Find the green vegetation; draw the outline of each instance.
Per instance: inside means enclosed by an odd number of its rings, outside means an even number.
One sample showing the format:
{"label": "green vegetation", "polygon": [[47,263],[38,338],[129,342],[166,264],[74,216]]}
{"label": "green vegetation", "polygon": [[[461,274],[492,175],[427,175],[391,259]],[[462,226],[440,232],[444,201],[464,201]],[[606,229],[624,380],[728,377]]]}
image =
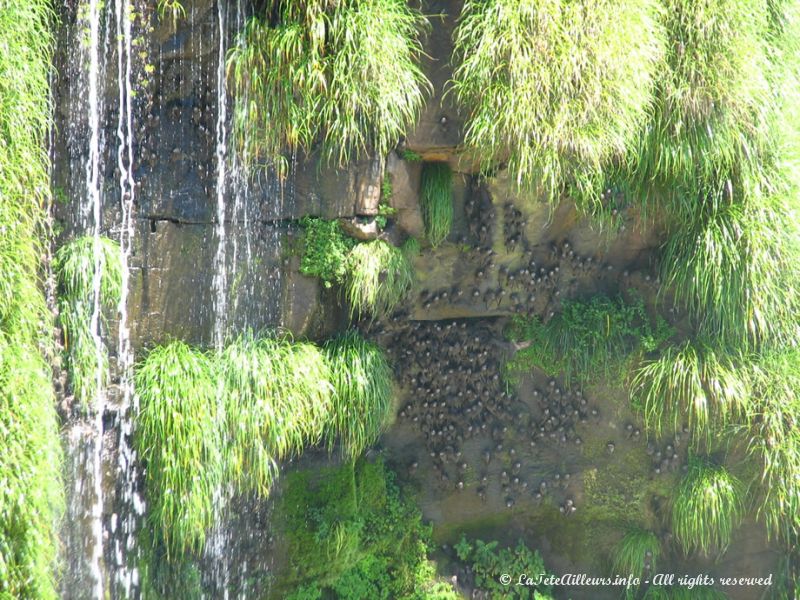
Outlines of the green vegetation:
{"label": "green vegetation", "polygon": [[748,348],[765,341],[772,343],[788,342],[796,333],[800,255],[800,231],[796,222],[797,199],[773,194],[753,198],[752,203],[726,201],[696,208],[699,213],[680,223],[666,245],[662,260],[662,277],[678,303],[687,307],[699,333],[735,348]]}
{"label": "green vegetation", "polygon": [[442,162],[425,162],[423,166],[421,176],[420,206],[426,235],[432,246],[436,247],[446,239],[450,232],[453,218],[453,202],[452,198],[453,174],[449,164]]}
{"label": "green vegetation", "polygon": [[753,369],[753,396],[759,399],[749,406],[749,418],[753,425],[745,430],[751,455],[759,462],[763,495],[760,511],[768,527],[768,532],[779,537],[791,547],[800,535],[800,449],[800,428],[797,423],[800,418],[800,350],[795,348],[771,352],[761,357]]}
{"label": "green vegetation", "polygon": [[284,493],[276,510],[275,522],[282,524],[289,566],[272,589],[274,597],[294,599],[320,599],[325,590],[344,600],[374,599],[379,600],[452,600],[457,597],[445,585],[436,582],[427,555],[430,544],[430,530],[422,524],[420,513],[411,500],[397,485],[392,474],[381,461],[371,462],[362,460],[319,470],[293,472],[286,477]]}
{"label": "green vegetation", "polygon": [[325,441],[333,448],[337,435],[347,456],[355,458],[378,437],[390,412],[392,392],[391,372],[379,349],[351,331],[322,349],[307,342],[295,342],[285,337],[244,335],[232,341],[220,353],[205,353],[178,341],[153,349],[136,371],[136,384],[142,405],[135,441],[146,467],[146,488],[154,534],[153,548],[175,561],[203,548],[206,532],[213,523],[215,494],[221,489],[267,496],[277,475],[277,462],[300,454],[304,448]]}
{"label": "green vegetation", "polygon": [[377,317],[390,314],[407,295],[412,285],[414,278],[413,268],[404,253],[399,249],[380,239],[360,244],[352,249],[347,259],[345,280],[343,286],[345,296],[350,306],[351,316],[355,314]]}
{"label": "green vegetation", "polygon": [[217,400],[217,387],[214,368],[209,356],[180,342],[153,349],[136,371],[136,384],[141,404],[137,433],[137,445],[146,464],[146,486],[151,524],[161,535],[168,555],[180,549],[201,550],[205,541],[205,532],[213,523],[213,496],[222,479],[224,462],[223,441],[220,425],[224,418]]}
{"label": "green vegetation", "polygon": [[[105,237],[84,236],[76,239],[63,246],[56,252],[53,267],[58,280],[60,320],[64,338],[73,392],[83,406],[87,406],[108,382],[108,351],[100,336],[100,326],[103,321],[102,309],[111,310],[116,308],[121,296],[122,268],[120,247],[115,241]],[[97,322],[93,322],[95,307],[95,278],[98,284]]]}
{"label": "green vegetation", "polygon": [[686,341],[679,346],[668,346],[657,359],[645,362],[635,371],[631,384],[633,401],[644,413],[645,422],[649,429],[660,435],[667,425],[677,432],[686,418],[697,442],[704,440],[708,442],[714,433],[746,415],[747,402],[751,399],[750,385],[747,376],[727,354],[716,352],[710,345]]}
{"label": "green vegetation", "polygon": [[723,467],[711,463],[699,457],[690,457],[689,468],[675,492],[672,502],[672,530],[676,539],[686,554],[698,550],[706,554],[724,552],[731,540],[732,533],[741,522],[744,512],[744,491],[741,483]]}
{"label": "green vegetation", "polygon": [[261,13],[248,21],[228,59],[228,73],[235,98],[234,138],[245,161],[266,159],[285,171],[287,165],[282,153],[297,149],[309,153],[319,141],[323,156],[340,164],[368,153],[384,157],[414,121],[430,86],[417,64],[421,49],[420,36],[427,23],[426,19],[403,0],[357,0],[333,3],[322,0],[291,2],[269,0]]}
{"label": "green vegetation", "polygon": [[545,196],[555,202],[567,184],[593,190],[602,177],[604,169],[625,158],[633,148],[649,114],[656,77],[667,45],[658,19],[659,4],[649,0],[610,1],[582,0],[576,2],[503,0],[469,1],[465,4],[454,39],[458,65],[454,73],[453,90],[467,112],[466,143],[488,168],[499,162],[507,161],[509,172],[518,185],[529,187],[540,185]]}
{"label": "green vegetation", "polygon": [[673,333],[660,316],[653,327],[640,297],[633,294],[630,301],[620,297],[613,299],[603,296],[596,296],[586,300],[564,301],[562,312],[544,324],[536,317],[515,316],[506,333],[511,341],[528,343],[527,347],[520,349],[506,365],[506,374],[513,379],[515,373],[529,371],[534,365],[553,377],[563,372],[568,382],[574,379],[584,382],[596,381],[600,378],[621,380],[630,356],[635,353],[647,353],[657,350]]}
{"label": "green vegetation", "polygon": [[346,235],[337,221],[329,221],[306,216],[300,223],[306,229],[300,271],[305,275],[318,277],[327,288],[335,284],[341,287],[350,306],[351,315],[378,317],[391,313],[408,294],[414,279],[413,269],[407,253],[382,240],[359,243]]}
{"label": "green vegetation", "polygon": [[657,573],[657,563],[661,553],[660,543],[657,536],[652,532],[634,526],[627,532],[617,547],[613,559],[612,574],[624,576],[631,575],[643,581],[647,573]]}
{"label": "green vegetation", "polygon": [[43,0],[5,0],[0,11],[0,121],[0,305],[0,599],[31,598],[46,600],[56,599],[57,520],[63,508],[59,428],[48,360],[52,355],[52,322],[41,286],[42,257],[48,242],[45,221],[49,179],[46,140],[50,119],[48,79],[52,44],[50,3]]}
{"label": "green vegetation", "polygon": [[333,385],[333,417],[328,437],[341,439],[343,453],[350,459],[354,459],[377,440],[387,422],[390,415],[392,396],[392,375],[390,367],[379,348],[351,331],[339,338],[326,343],[325,350],[330,370],[330,379]]}
{"label": "green vegetation", "polygon": [[503,585],[500,581],[500,574],[516,573],[515,577],[523,574],[535,581],[548,574],[538,551],[532,551],[520,540],[515,548],[502,548],[497,551],[498,541],[486,543],[480,540],[475,540],[474,547],[463,535],[455,547],[459,560],[470,565],[474,575],[476,588],[487,591],[494,597],[525,599],[546,600],[550,598],[550,587],[542,585],[534,586]]}
{"label": "green vegetation", "polygon": [[422,155],[414,151],[405,148],[400,152],[402,160],[409,162],[422,162]]}
{"label": "green vegetation", "polygon": [[179,19],[186,16],[186,10],[180,0],[158,0],[156,11],[160,20],[162,21],[169,17],[172,22],[174,28],[175,28]]}
{"label": "green vegetation", "polygon": [[328,221],[320,218],[310,217],[304,217],[300,222],[305,232],[303,243],[303,251],[300,268],[300,272],[307,276],[318,277],[326,287],[330,287],[341,282],[345,276],[347,256],[357,242],[342,231],[341,226],[337,220]]}

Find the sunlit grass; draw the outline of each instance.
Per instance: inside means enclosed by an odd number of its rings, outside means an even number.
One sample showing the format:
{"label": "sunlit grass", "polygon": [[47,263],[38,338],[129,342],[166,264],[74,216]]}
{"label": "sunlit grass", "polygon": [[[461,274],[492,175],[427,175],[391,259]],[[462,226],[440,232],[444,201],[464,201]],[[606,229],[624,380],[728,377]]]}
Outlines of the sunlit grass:
{"label": "sunlit grass", "polygon": [[752,392],[748,375],[732,358],[708,345],[687,341],[680,345],[667,347],[657,359],[646,361],[635,370],[631,382],[631,391],[634,402],[643,412],[647,428],[659,435],[666,429],[677,432],[685,421],[695,434],[695,442],[708,441],[727,426],[746,417]]}
{"label": "sunlit grass", "polygon": [[429,85],[418,64],[421,48],[420,35],[427,25],[426,19],[403,0],[366,0],[338,3],[314,0],[301,3],[267,2],[263,12],[248,21],[228,59],[228,74],[236,101],[234,116],[234,134],[238,148],[246,160],[266,160],[286,169],[284,153],[299,150],[310,152],[318,141],[324,156],[340,164],[368,153],[384,157],[416,118]]}
{"label": "sunlit grass", "polygon": [[626,157],[633,148],[649,114],[655,82],[665,51],[666,41],[659,20],[660,4],[649,0],[582,0],[574,2],[555,0],[467,0],[454,36],[457,65],[453,77],[453,90],[467,113],[465,141],[489,168],[506,162],[512,179],[525,187],[539,186],[550,200],[557,200],[567,185],[594,190],[605,169]]}
{"label": "sunlit grass", "polygon": [[453,200],[452,196],[453,174],[449,164],[442,162],[428,162],[423,165],[421,177],[420,205],[426,236],[432,246],[436,247],[446,239],[451,230],[453,217]]}
{"label": "sunlit grass", "polygon": [[753,367],[753,392],[759,400],[750,407],[752,427],[744,430],[749,437],[749,451],[761,464],[761,486],[763,498],[758,511],[766,523],[769,533],[790,543],[800,537],[800,352],[795,348],[770,352],[761,357]]}
{"label": "sunlit grass", "polygon": [[672,532],[685,553],[699,551],[705,554],[723,553],[730,543],[733,532],[739,525],[744,515],[744,489],[740,482],[724,468],[699,457],[690,457],[688,470],[675,491],[672,501],[671,520]]}
{"label": "sunlit grass", "polygon": [[48,360],[52,355],[52,322],[41,285],[44,252],[49,241],[45,225],[49,186],[46,134],[51,124],[48,80],[51,62],[53,13],[51,4],[44,0],[5,0],[0,9],[0,598],[54,600],[57,596],[58,518],[63,509],[63,495],[59,428]]}
{"label": "sunlit grass", "polygon": [[392,397],[392,375],[391,370],[383,354],[378,347],[351,331],[325,345],[334,390],[332,418],[328,433],[330,446],[338,438],[344,455],[353,458],[359,456],[365,449],[376,441],[386,425],[390,413]]}
{"label": "sunlit grass", "polygon": [[204,544],[206,532],[213,522],[214,510],[214,494],[221,482],[223,471],[223,437],[224,415],[218,399],[217,380],[212,362],[207,355],[179,341],[152,350],[136,370],[136,385],[141,405],[137,427],[137,446],[146,465],[145,477],[151,525],[160,533],[169,554],[178,554],[185,550],[201,550]]}
{"label": "sunlit grass", "polygon": [[382,240],[375,240],[370,242],[359,244],[353,248],[347,258],[346,275],[344,283],[344,295],[350,307],[351,316],[356,315],[374,317],[390,314],[406,297],[411,288],[414,278],[413,268],[407,256],[401,250]]}
{"label": "sunlit grass", "polygon": [[[111,239],[104,237],[83,236],[67,243],[56,252],[53,266],[58,282],[60,321],[64,338],[72,387],[75,396],[85,407],[108,382],[108,352],[104,343],[96,341],[95,337],[100,335],[99,327],[103,320],[102,311],[116,308],[121,295],[122,269],[120,246]],[[95,308],[94,288],[96,274],[98,282],[98,322],[93,324],[99,329],[92,332],[92,321]]]}
{"label": "sunlit grass", "polygon": [[299,455],[305,448],[325,443],[332,448],[338,441],[346,457],[354,459],[376,440],[387,420],[391,406],[392,374],[381,350],[352,331],[321,348],[309,342],[293,341],[289,336],[270,333],[258,336],[247,333],[232,340],[219,352],[205,353],[178,341],[153,349],[136,371],[136,383],[142,405],[135,440],[146,466],[146,486],[155,539],[172,558],[182,551],[195,552],[201,550],[217,510],[226,502],[230,490],[267,497],[278,474],[278,463]]}

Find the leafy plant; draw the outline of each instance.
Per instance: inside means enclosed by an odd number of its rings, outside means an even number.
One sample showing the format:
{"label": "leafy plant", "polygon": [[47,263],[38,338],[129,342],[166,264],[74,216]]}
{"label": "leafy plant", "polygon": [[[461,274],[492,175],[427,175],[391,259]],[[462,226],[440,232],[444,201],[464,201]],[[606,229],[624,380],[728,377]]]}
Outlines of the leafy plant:
{"label": "leafy plant", "polygon": [[168,17],[172,20],[173,28],[177,27],[177,20],[186,16],[186,10],[180,0],[158,0],[156,11],[161,21]]}
{"label": "leafy plant", "polygon": [[60,317],[74,395],[85,406],[96,397],[99,390],[106,385],[108,378],[108,352],[104,342],[100,338],[101,309],[115,309],[121,297],[122,273],[121,251],[118,244],[107,237],[84,236],[76,239],[63,246],[56,252],[53,267],[58,280]]}
{"label": "leafy plant", "polygon": [[567,183],[594,189],[605,168],[626,157],[634,146],[648,116],[656,76],[665,51],[666,39],[658,21],[659,5],[648,0],[599,2],[592,0],[574,2],[505,0],[477,1],[466,1],[454,38],[457,64],[453,78],[453,91],[468,114],[465,137],[467,146],[475,150],[488,169],[495,163],[506,162],[513,181],[526,187],[539,186],[548,199],[557,200]]}
{"label": "leafy plant", "polygon": [[341,226],[337,220],[328,221],[323,219],[312,217],[304,217],[300,222],[305,231],[300,270],[304,275],[318,277],[327,288],[336,283],[340,283],[344,278],[347,265],[347,256],[357,242],[342,231]]}
{"label": "leafy plant", "polygon": [[658,316],[653,327],[640,297],[634,295],[629,302],[621,297],[613,299],[600,295],[585,301],[577,300],[563,302],[563,311],[544,324],[536,317],[515,316],[506,333],[511,341],[528,343],[527,347],[520,349],[506,365],[506,373],[513,378],[514,373],[523,372],[534,366],[553,376],[563,372],[568,382],[576,378],[583,382],[606,378],[621,378],[626,361],[632,353],[653,351],[672,335],[672,329]]}
{"label": "leafy plant", "polygon": [[283,171],[287,165],[281,154],[298,149],[308,153],[319,139],[323,156],[342,164],[363,154],[386,155],[418,114],[426,91],[430,87],[417,62],[421,49],[420,36],[427,24],[426,19],[402,0],[364,0],[342,3],[313,0],[301,3],[288,3],[271,0],[264,8],[263,16],[252,17],[246,24],[238,42],[228,56],[228,73],[235,98],[234,121],[234,139],[246,161],[263,159],[277,163]]}
{"label": "leafy plant", "polygon": [[[389,217],[393,216],[398,212],[395,208],[387,204],[382,200],[378,207],[378,213],[375,219],[379,229],[381,230],[385,229],[388,223]],[[391,196],[391,189],[389,193]]]}
{"label": "leafy plant", "polygon": [[333,399],[332,420],[328,432],[330,446],[337,437],[341,441],[343,453],[350,459],[354,459],[375,442],[383,430],[390,415],[392,395],[392,375],[391,370],[383,354],[377,346],[365,340],[355,332],[351,331],[325,344],[325,348],[334,391]]}
{"label": "leafy plant", "polygon": [[343,287],[345,296],[350,306],[351,315],[357,314],[375,317],[390,314],[407,295],[413,283],[414,276],[413,269],[405,254],[399,249],[381,240],[373,241],[359,244],[353,248],[348,256],[346,266],[346,275]]}
{"label": "leafy plant", "polygon": [[422,165],[420,205],[426,235],[432,246],[436,247],[447,238],[451,230],[453,217],[452,184],[453,173],[448,163],[441,162],[427,162]]}
{"label": "leafy plant", "polygon": [[476,587],[490,593],[492,597],[546,600],[550,598],[551,587],[544,585],[502,585],[500,578],[501,574],[522,574],[535,581],[547,575],[543,560],[537,551],[531,551],[520,539],[516,547],[497,549],[498,541],[487,543],[477,539],[472,546],[463,535],[457,546],[458,559],[471,565]]}
{"label": "leafy plant", "polygon": [[697,550],[707,554],[724,551],[730,543],[732,534],[741,521],[744,513],[744,491],[739,481],[722,466],[715,465],[702,458],[691,456],[688,470],[676,490],[672,502],[671,520],[673,532],[677,541],[686,554]]}
{"label": "leafy plant", "polygon": [[343,599],[379,598],[405,600],[451,600],[455,596],[447,594],[447,587],[436,583],[434,573],[427,560],[430,530],[422,524],[420,511],[395,483],[392,473],[379,461],[361,460],[355,463],[349,462],[339,467],[296,472],[287,475],[285,491],[277,508],[278,522],[283,523],[289,568],[276,583],[275,593],[280,597],[301,598],[318,598],[328,590]]}
{"label": "leafy plant", "polygon": [[409,162],[422,162],[422,155],[416,152],[406,148],[405,148],[400,152],[402,160]]}

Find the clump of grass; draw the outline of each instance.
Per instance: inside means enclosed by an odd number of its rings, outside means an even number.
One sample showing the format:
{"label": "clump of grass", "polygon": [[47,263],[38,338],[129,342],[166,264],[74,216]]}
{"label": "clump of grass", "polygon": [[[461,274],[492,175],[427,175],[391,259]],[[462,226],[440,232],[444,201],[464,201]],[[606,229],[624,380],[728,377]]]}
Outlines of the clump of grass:
{"label": "clump of grass", "polygon": [[168,555],[179,555],[184,551],[200,551],[204,545],[206,532],[213,522],[214,508],[214,494],[222,480],[224,455],[222,428],[224,417],[218,399],[217,377],[212,363],[207,355],[181,342],[174,342],[152,350],[136,371],[136,384],[141,404],[137,432],[137,444],[146,466],[146,486],[151,522],[162,538]]}
{"label": "clump of grass", "polygon": [[300,3],[272,1],[266,3],[263,15],[251,18],[246,24],[238,42],[228,57],[228,74],[235,99],[234,134],[238,148],[247,160],[265,159],[286,169],[284,154],[298,149],[308,153],[319,140],[323,156],[340,164],[367,153],[384,157],[418,115],[426,91],[430,86],[417,63],[421,48],[420,36],[427,23],[426,19],[403,0],[362,0],[340,3],[317,0]]}
{"label": "clump of grass", "polygon": [[419,255],[421,251],[421,246],[418,240],[414,237],[410,237],[405,240],[401,246],[401,249],[406,256],[410,259]]}
{"label": "clump of grass", "polygon": [[299,222],[304,229],[303,250],[300,267],[300,272],[307,276],[318,277],[326,287],[330,287],[334,284],[341,283],[345,276],[347,255],[358,242],[345,234],[337,220],[328,220],[312,217],[305,217]]}
{"label": "clump of grass", "polygon": [[251,492],[266,498],[278,473],[278,462],[300,454],[304,448],[325,441],[332,447],[337,436],[347,457],[353,460],[378,437],[391,409],[391,371],[379,348],[351,332],[321,348],[307,342],[296,342],[284,335],[240,335],[219,352],[207,354],[178,341],[152,350],[136,372],[136,383],[142,403],[135,441],[146,464],[146,487],[155,534],[153,548],[160,546],[171,558],[179,558],[182,553],[199,551],[203,547],[206,532],[213,523],[215,502],[225,503],[227,491]]}
{"label": "clump of grass", "polygon": [[746,432],[749,436],[749,451],[761,464],[761,479],[763,495],[759,510],[766,523],[768,532],[790,543],[800,535],[800,352],[795,348],[767,352],[752,366],[753,394],[759,400],[750,406],[750,419],[753,424]]}
{"label": "clump of grass", "polygon": [[83,236],[63,245],[56,253],[53,266],[58,281],[60,320],[64,337],[73,392],[76,398],[85,406],[95,398],[100,389],[106,385],[108,378],[108,352],[104,342],[98,342],[102,314],[98,314],[99,321],[93,324],[93,316],[95,309],[94,286],[96,277],[99,283],[99,309],[115,309],[121,297],[122,273],[121,252],[117,243],[106,237]]}
{"label": "clump of grass", "polygon": [[45,222],[49,183],[46,135],[50,126],[49,85],[52,45],[52,5],[44,0],[5,0],[0,13],[0,183],[0,433],[0,598],[56,599],[57,520],[63,509],[59,428],[47,358],[52,354],[52,323],[40,282],[44,249],[48,239]]}
{"label": "clump of grass", "polygon": [[156,10],[160,20],[170,18],[174,29],[177,25],[178,20],[186,16],[186,10],[181,1],[182,0],[158,0]]}
{"label": "clump of grass", "polygon": [[454,38],[458,64],[453,77],[453,88],[459,101],[468,112],[465,137],[467,145],[479,152],[487,168],[506,160],[511,175],[518,184],[530,187],[539,184],[550,201],[558,198],[567,183],[593,189],[605,168],[624,158],[634,146],[650,110],[655,79],[667,45],[659,21],[659,4],[649,0],[610,1],[582,0],[576,2],[503,0],[479,1],[466,1]]}
{"label": "clump of grass", "polygon": [[744,513],[744,491],[741,483],[722,466],[715,465],[702,458],[691,456],[689,462],[688,471],[676,489],[672,501],[671,519],[673,535],[685,553],[700,551],[706,554],[717,552],[722,553],[729,545],[733,532],[740,523]]}
{"label": "clump of grass", "polygon": [[350,458],[355,458],[376,441],[383,430],[390,415],[392,395],[392,372],[383,354],[377,346],[365,340],[357,332],[351,331],[327,343],[325,349],[331,372],[331,380],[334,388],[332,418],[328,433],[330,445],[336,437],[340,440],[343,454]]}
{"label": "clump of grass", "polygon": [[768,81],[769,61],[769,1],[722,0],[706,3],[689,0],[666,0],[661,18],[669,40],[666,57],[667,68],[663,77],[659,77],[654,117],[636,154],[636,177],[645,187],[681,185],[692,196],[708,187],[717,188],[744,165],[753,166],[762,156],[770,134],[768,115],[775,102]]}
{"label": "clump of grass", "polygon": [[613,573],[621,575],[631,575],[644,581],[645,574],[657,572],[657,562],[660,556],[661,551],[659,539],[653,532],[638,528],[632,528],[625,535],[617,547],[613,559]]}
{"label": "clump of grass", "polygon": [[448,163],[440,162],[425,162],[423,166],[421,176],[420,206],[426,235],[432,246],[436,247],[446,239],[451,230],[453,217],[453,204],[452,199],[453,173]]}
{"label": "clump of grass", "polygon": [[766,340],[786,341],[796,335],[796,316],[798,309],[798,266],[800,259],[795,203],[777,189],[770,193],[754,195],[749,202],[727,202],[698,209],[702,214],[693,216],[673,233],[668,242],[661,260],[663,279],[677,302],[685,304],[702,335],[719,339],[731,347],[748,348]]}
{"label": "clump of grass", "polygon": [[528,343],[527,347],[520,349],[505,367],[509,375],[536,366],[552,376],[563,373],[568,383],[574,379],[585,382],[594,381],[600,378],[621,379],[626,361],[636,352],[650,352],[658,348],[673,333],[660,316],[653,327],[640,297],[634,296],[629,302],[621,297],[613,299],[601,295],[585,300],[564,301],[562,312],[543,324],[538,318],[515,317],[506,333],[511,341]]}
{"label": "clump of grass", "polygon": [[381,240],[375,240],[370,242],[359,244],[353,248],[348,256],[344,286],[344,294],[350,306],[351,316],[355,314],[377,317],[389,314],[404,300],[411,288],[414,278],[413,268],[405,254],[399,249]]}
{"label": "clump of grass", "polygon": [[680,345],[667,347],[657,359],[647,361],[637,368],[631,381],[631,392],[634,403],[643,411],[646,426],[660,435],[668,424],[674,432],[686,418],[696,437],[696,443],[703,439],[709,441],[714,433],[746,416],[747,406],[752,394],[749,377],[740,367],[742,363],[706,344],[687,341]]}
{"label": "clump of grass", "polygon": [[60,473],[62,452],[59,440],[59,423],[55,413],[50,371],[33,341],[8,335],[0,329],[0,430],[2,434],[2,451],[0,455],[0,573],[0,597],[15,598],[55,598],[54,581],[58,543],[56,532],[57,517],[63,510],[63,492]]}

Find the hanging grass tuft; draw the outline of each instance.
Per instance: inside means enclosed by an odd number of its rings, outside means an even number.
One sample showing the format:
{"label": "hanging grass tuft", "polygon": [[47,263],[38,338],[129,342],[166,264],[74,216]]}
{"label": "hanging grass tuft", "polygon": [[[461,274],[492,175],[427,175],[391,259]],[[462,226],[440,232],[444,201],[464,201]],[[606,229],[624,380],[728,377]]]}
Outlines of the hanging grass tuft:
{"label": "hanging grass tuft", "polygon": [[451,230],[453,217],[453,202],[452,198],[453,174],[449,164],[441,162],[427,162],[422,166],[420,204],[426,236],[432,246],[436,247],[446,239]]}
{"label": "hanging grass tuft", "polygon": [[246,162],[264,160],[277,164],[284,173],[288,166],[283,153],[299,150],[309,153],[318,141],[324,157],[340,165],[366,154],[385,156],[416,118],[430,85],[420,70],[418,59],[421,52],[420,37],[428,21],[403,0],[355,0],[347,2],[312,1],[306,2],[267,2],[264,17],[256,16],[247,22],[237,44],[228,57],[228,75],[235,98],[234,119],[235,143]]}
{"label": "hanging grass tuft", "polygon": [[162,538],[168,554],[177,556],[183,551],[200,551],[204,545],[206,532],[213,523],[214,507],[214,494],[221,482],[223,473],[223,426],[225,422],[218,399],[218,391],[214,368],[208,356],[180,342],[173,343],[153,349],[136,371],[136,384],[141,404],[137,433],[137,446],[146,465],[146,486],[151,522]]}
{"label": "hanging grass tuft", "polygon": [[705,554],[722,553],[729,545],[733,532],[740,523],[744,513],[744,491],[741,483],[723,467],[715,465],[701,458],[694,456],[689,459],[688,471],[675,491],[672,501],[671,521],[673,534],[685,553],[700,551]]}
{"label": "hanging grass tuft", "polygon": [[694,441],[698,443],[702,440],[709,442],[713,435],[740,418],[746,417],[752,391],[749,378],[741,368],[739,362],[705,344],[687,341],[681,345],[667,347],[657,359],[645,362],[635,370],[631,383],[631,392],[634,404],[642,410],[647,428],[659,435],[668,427],[673,431],[678,431],[685,418],[696,437]]}
{"label": "hanging grass tuft", "polygon": [[800,350],[794,348],[767,352],[753,366],[753,393],[759,400],[750,407],[751,428],[744,430],[749,437],[749,451],[761,464],[761,481],[763,493],[759,511],[767,526],[768,533],[778,537],[790,544],[800,536]]}
{"label": "hanging grass tuft", "polygon": [[661,259],[663,279],[677,302],[686,306],[700,333],[735,348],[751,348],[762,341],[787,342],[797,336],[796,317],[799,299],[800,231],[797,224],[797,201],[792,197],[793,193],[787,183],[784,190],[777,189],[772,193],[753,195],[749,203],[725,203],[698,209],[706,214],[696,215],[676,229],[668,241]]}
{"label": "hanging grass tuft", "polygon": [[390,415],[392,394],[392,375],[391,370],[383,354],[377,346],[365,340],[356,332],[351,331],[325,344],[325,350],[331,371],[331,379],[334,389],[332,418],[328,433],[328,442],[331,446],[336,438],[340,441],[343,453],[349,458],[357,458],[364,450],[375,442],[383,430]]}
{"label": "hanging grass tuft", "polygon": [[[64,337],[72,386],[76,399],[86,406],[108,382],[108,353],[105,344],[98,340],[100,323],[93,323],[95,276],[99,285],[99,311],[115,309],[121,297],[122,273],[120,246],[110,238],[85,236],[76,239],[61,247],[56,253],[53,267],[58,281],[59,295],[60,321]],[[98,314],[100,322],[103,314]],[[93,332],[93,326],[99,328]]]}
{"label": "hanging grass tuft", "polygon": [[351,317],[355,314],[366,316],[377,317],[390,314],[406,297],[411,288],[414,278],[413,268],[407,256],[399,249],[381,240],[375,240],[370,242],[359,244],[353,248],[348,256],[344,286],[344,294],[350,306]]}
{"label": "hanging grass tuft", "polygon": [[665,0],[662,21],[669,40],[666,57],[667,68],[659,78],[654,116],[635,155],[635,178],[644,194],[659,186],[667,188],[680,186],[679,194],[702,195],[708,187],[715,189],[736,173],[754,168],[770,144],[770,112],[776,103],[770,87],[769,4],[768,0],[715,0],[711,2],[696,2],[692,0]]}
{"label": "hanging grass tuft", "polygon": [[632,528],[625,535],[618,545],[613,558],[613,574],[620,574],[631,575],[643,581],[647,573],[657,573],[657,562],[661,553],[660,543],[657,536],[653,532],[638,528]]}
{"label": "hanging grass tuft", "polygon": [[240,335],[219,352],[206,354],[177,341],[151,351],[136,372],[136,383],[141,399],[141,411],[135,441],[146,466],[146,486],[154,532],[153,547],[179,561],[181,553],[201,551],[215,512],[214,502],[225,503],[230,491],[267,496],[277,475],[279,462],[300,454],[304,448],[324,441],[332,447],[338,435],[345,455],[353,459],[376,440],[386,422],[391,405],[391,372],[379,348],[351,332],[321,348],[307,342],[295,342],[285,335]]}
{"label": "hanging grass tuft", "polygon": [[457,65],[452,82],[457,99],[468,113],[465,138],[467,146],[476,151],[488,168],[505,162],[516,184],[527,187],[539,186],[549,200],[556,201],[568,184],[588,189],[595,188],[605,168],[626,157],[635,144],[649,113],[656,76],[667,45],[659,21],[659,3],[649,0],[581,0],[569,3],[556,0],[467,0],[454,37]]}

